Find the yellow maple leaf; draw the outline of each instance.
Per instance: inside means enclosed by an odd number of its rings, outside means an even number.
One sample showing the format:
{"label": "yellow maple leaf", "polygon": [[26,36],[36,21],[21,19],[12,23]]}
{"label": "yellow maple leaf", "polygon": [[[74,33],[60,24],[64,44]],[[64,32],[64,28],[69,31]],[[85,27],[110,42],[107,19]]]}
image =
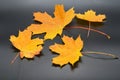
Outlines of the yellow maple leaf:
{"label": "yellow maple leaf", "polygon": [[67,36],[63,36],[62,41],[63,39],[64,45],[62,44],[56,44],[56,43],[53,45],[49,46],[49,49],[53,51],[54,52],[58,53],[60,55],[52,59],[52,63],[57,64],[61,66],[62,66],[69,63],[73,65],[74,65],[75,61],[76,63],[82,55],[80,51],[83,47],[83,42],[80,37],[80,35],[75,41],[74,39]]}
{"label": "yellow maple leaf", "polygon": [[32,39],[31,40],[32,32],[31,32],[27,30],[22,31],[24,32],[19,31],[19,33],[18,37],[17,37],[13,35],[10,36],[10,41],[12,42],[13,46],[19,50],[20,50],[20,56],[21,58],[25,57],[28,58],[32,58],[36,55],[40,54],[40,52],[42,49],[41,43],[42,44],[43,44],[43,40],[38,38]]}
{"label": "yellow maple leaf", "polygon": [[75,15],[74,12],[73,8],[72,8],[65,12],[64,7],[63,5],[56,5],[55,8],[54,17],[52,18],[49,14],[45,12],[43,13],[39,12],[35,12],[34,15],[35,18],[33,19],[40,22],[43,24],[31,24],[30,27],[29,25],[27,29],[33,32],[33,34],[37,34],[46,33],[45,37],[43,38],[48,39],[54,39],[52,38],[56,37],[57,34],[61,35],[64,27],[71,22]]}
{"label": "yellow maple leaf", "polygon": [[92,10],[89,10],[83,14],[76,14],[77,18],[78,18],[89,21],[89,27],[87,37],[89,37],[89,35],[91,27],[91,22],[103,22],[103,20],[107,17],[103,14],[96,15],[96,12]]}
{"label": "yellow maple leaf", "polygon": [[96,12],[92,10],[89,10],[87,11],[83,14],[76,14],[77,18],[78,18],[92,22],[103,22],[103,20],[107,17],[103,14],[96,15]]}

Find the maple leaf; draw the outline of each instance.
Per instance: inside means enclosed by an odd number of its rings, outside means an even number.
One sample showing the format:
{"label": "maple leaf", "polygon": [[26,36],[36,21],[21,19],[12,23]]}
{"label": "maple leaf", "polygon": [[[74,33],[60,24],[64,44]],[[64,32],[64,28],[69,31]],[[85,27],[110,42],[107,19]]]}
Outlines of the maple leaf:
{"label": "maple leaf", "polygon": [[29,25],[27,29],[33,32],[33,35],[36,34],[46,33],[45,37],[43,38],[48,39],[54,39],[52,38],[56,37],[57,34],[61,35],[64,27],[71,22],[75,15],[74,12],[73,8],[72,8],[65,12],[64,7],[63,5],[56,5],[55,8],[54,15],[53,19],[48,13],[44,12],[44,13],[39,12],[35,12],[34,15],[35,18],[33,19],[40,22],[43,24],[31,24],[30,27]]}
{"label": "maple leaf", "polygon": [[18,37],[17,37],[13,35],[10,36],[10,41],[12,42],[13,46],[19,50],[20,50],[20,56],[21,58],[25,57],[28,58],[32,58],[36,55],[40,54],[40,52],[42,49],[41,43],[42,44],[43,44],[43,40],[38,38],[32,39],[31,40],[32,32],[31,32],[27,30],[22,31],[24,32],[19,31],[19,33]]}
{"label": "maple leaf", "polygon": [[76,17],[84,20],[89,21],[89,27],[87,37],[89,36],[91,26],[91,22],[103,22],[103,20],[107,17],[103,14],[96,15],[96,12],[92,10],[89,10],[83,14],[76,14]]}
{"label": "maple leaf", "polygon": [[89,10],[87,11],[83,14],[76,14],[77,18],[78,18],[92,22],[103,22],[103,20],[107,17],[103,14],[96,15],[96,12],[92,10]]}
{"label": "maple leaf", "polygon": [[60,55],[52,59],[52,63],[57,64],[61,66],[62,66],[69,63],[73,65],[75,65],[73,64],[79,60],[79,57],[83,56],[82,55],[80,51],[83,47],[83,42],[80,37],[79,35],[78,37],[75,41],[74,39],[67,36],[63,36],[62,41],[63,39],[64,45],[62,44],[56,44],[56,43],[53,45],[49,46],[49,49],[53,51],[54,52],[58,53]]}

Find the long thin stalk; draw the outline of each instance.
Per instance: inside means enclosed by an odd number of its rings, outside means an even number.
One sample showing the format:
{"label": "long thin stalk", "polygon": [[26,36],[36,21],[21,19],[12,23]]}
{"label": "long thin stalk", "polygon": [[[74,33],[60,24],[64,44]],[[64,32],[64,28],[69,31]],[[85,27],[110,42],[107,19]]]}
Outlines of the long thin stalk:
{"label": "long thin stalk", "polygon": [[17,53],[17,54],[12,60],[10,64],[13,64],[19,55],[19,53]]}
{"label": "long thin stalk", "polygon": [[89,22],[89,23],[88,27],[89,25],[88,30],[87,37],[89,37],[91,26],[91,22]]}
{"label": "long thin stalk", "polygon": [[85,52],[81,52],[84,54],[82,55],[87,54],[98,54],[108,56],[112,57],[114,59],[118,59],[119,57],[115,55],[109,53],[99,52],[91,51],[87,51]]}
{"label": "long thin stalk", "polygon": [[[109,39],[111,38],[109,35],[101,31],[93,29],[90,28],[90,30],[91,31],[92,31],[96,32],[105,36]],[[81,28],[79,29],[89,30],[89,29],[89,28],[88,28],[80,26],[75,26],[71,27],[68,28],[72,28]]]}

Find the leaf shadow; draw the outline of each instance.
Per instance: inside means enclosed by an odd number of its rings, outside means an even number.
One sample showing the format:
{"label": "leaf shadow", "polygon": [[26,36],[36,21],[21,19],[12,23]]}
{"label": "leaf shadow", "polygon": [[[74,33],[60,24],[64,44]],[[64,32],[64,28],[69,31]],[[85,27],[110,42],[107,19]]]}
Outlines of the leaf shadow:
{"label": "leaf shadow", "polygon": [[61,69],[66,65],[61,66],[57,64],[52,63],[52,67],[60,67]]}
{"label": "leaf shadow", "polygon": [[31,39],[40,38],[40,39],[44,39],[44,36],[47,34],[45,33],[41,33],[43,34],[38,34],[32,35]]}
{"label": "leaf shadow", "polygon": [[12,52],[17,52],[18,54],[19,50],[12,45],[10,45],[10,48],[14,51]]}
{"label": "leaf shadow", "polygon": [[72,65],[70,67],[72,71],[79,67],[79,64],[82,63],[82,59],[80,57],[79,60],[73,65],[69,64]]}
{"label": "leaf shadow", "polygon": [[[42,22],[35,20],[33,22],[33,24],[42,24]],[[34,19],[34,17],[32,18]]]}

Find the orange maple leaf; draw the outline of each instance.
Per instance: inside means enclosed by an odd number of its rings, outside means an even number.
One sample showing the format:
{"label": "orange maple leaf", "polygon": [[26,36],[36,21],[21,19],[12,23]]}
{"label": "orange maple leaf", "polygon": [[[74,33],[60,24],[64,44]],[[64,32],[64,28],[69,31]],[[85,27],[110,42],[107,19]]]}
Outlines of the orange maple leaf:
{"label": "orange maple leaf", "polygon": [[45,37],[43,38],[48,39],[54,39],[52,38],[56,37],[57,34],[61,35],[64,27],[71,22],[75,15],[74,12],[73,8],[72,8],[65,12],[64,10],[64,6],[62,5],[56,5],[55,8],[54,17],[52,18],[49,14],[45,12],[43,13],[39,12],[35,12],[34,15],[35,18],[33,19],[40,22],[42,22],[42,24],[31,24],[30,27],[29,25],[27,29],[33,32],[33,34],[37,34],[46,33]]}
{"label": "orange maple leaf", "polygon": [[28,58],[32,58],[36,55],[40,54],[40,52],[42,49],[41,43],[42,44],[43,44],[43,40],[38,38],[32,39],[31,40],[32,32],[31,32],[27,30],[22,31],[24,32],[19,31],[19,33],[18,37],[17,37],[13,35],[10,36],[10,41],[12,42],[13,46],[19,50],[20,50],[20,56],[21,58],[25,57]]}
{"label": "orange maple leaf", "polygon": [[89,21],[89,27],[87,37],[89,36],[91,26],[91,22],[103,22],[103,20],[107,17],[103,14],[96,15],[96,12],[92,10],[89,10],[83,14],[76,14],[76,17],[84,20]]}
{"label": "orange maple leaf", "polygon": [[77,18],[78,18],[92,22],[103,22],[103,20],[107,17],[103,14],[96,15],[96,12],[92,10],[89,10],[87,11],[83,14],[76,14]]}
{"label": "orange maple leaf", "polygon": [[80,37],[80,35],[75,41],[74,39],[67,36],[63,36],[62,41],[63,39],[64,45],[62,44],[56,44],[56,43],[53,45],[49,46],[49,49],[53,51],[54,52],[58,53],[59,55],[59,56],[52,59],[52,63],[57,64],[61,66],[62,66],[69,63],[73,65],[75,65],[73,64],[79,60],[79,57],[83,56],[82,55],[80,51],[83,47],[83,42]]}

